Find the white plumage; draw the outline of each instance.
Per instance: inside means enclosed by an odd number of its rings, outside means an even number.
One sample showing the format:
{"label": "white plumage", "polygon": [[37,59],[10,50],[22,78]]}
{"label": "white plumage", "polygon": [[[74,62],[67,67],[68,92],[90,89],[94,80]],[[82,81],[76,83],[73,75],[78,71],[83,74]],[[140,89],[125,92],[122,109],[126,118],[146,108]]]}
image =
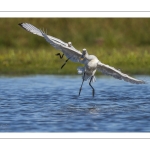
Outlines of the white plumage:
{"label": "white plumage", "polygon": [[89,80],[89,84],[93,90],[93,97],[94,95],[94,89],[91,84],[92,81],[93,83],[96,79],[95,77],[96,69],[104,74],[112,76],[117,79],[122,80],[135,84],[143,84],[147,83],[145,81],[136,79],[125,74],[111,66],[101,63],[96,56],[93,55],[89,55],[86,49],[83,49],[82,53],[78,50],[73,47],[71,43],[71,42],[66,43],[55,37],[48,35],[39,29],[28,23],[20,23],[19,25],[28,31],[34,34],[36,34],[42,37],[55,48],[59,50],[64,53],[64,54],[68,59],[66,62],[69,60],[73,61],[74,62],[78,62],[84,64],[84,67],[78,67],[77,69],[79,74],[83,74],[82,75],[83,80],[79,91],[79,96],[82,88],[82,86],[84,81]]}

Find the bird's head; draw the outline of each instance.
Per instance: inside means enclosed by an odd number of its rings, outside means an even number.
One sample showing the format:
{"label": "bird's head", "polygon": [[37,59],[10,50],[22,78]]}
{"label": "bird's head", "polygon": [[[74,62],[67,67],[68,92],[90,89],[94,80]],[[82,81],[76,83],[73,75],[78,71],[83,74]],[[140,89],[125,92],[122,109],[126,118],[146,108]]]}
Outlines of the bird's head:
{"label": "bird's head", "polygon": [[71,47],[72,45],[72,43],[70,42],[68,42],[68,47]]}
{"label": "bird's head", "polygon": [[80,57],[81,62],[88,54],[86,49],[83,49],[81,59]]}

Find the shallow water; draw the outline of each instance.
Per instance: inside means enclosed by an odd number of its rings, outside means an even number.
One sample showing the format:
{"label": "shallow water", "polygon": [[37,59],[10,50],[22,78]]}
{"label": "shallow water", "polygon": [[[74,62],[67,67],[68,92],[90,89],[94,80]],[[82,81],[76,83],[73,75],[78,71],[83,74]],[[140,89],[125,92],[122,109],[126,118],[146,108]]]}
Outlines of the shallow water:
{"label": "shallow water", "polygon": [[[25,77],[0,77],[0,132],[150,132],[150,84],[140,85],[135,85],[109,77],[97,77],[97,81],[92,85],[95,89],[95,97],[93,98],[91,89],[87,82],[84,83],[80,98],[78,95],[79,89],[82,81],[81,76],[27,76]],[[136,76],[136,78],[150,81],[150,76]]]}

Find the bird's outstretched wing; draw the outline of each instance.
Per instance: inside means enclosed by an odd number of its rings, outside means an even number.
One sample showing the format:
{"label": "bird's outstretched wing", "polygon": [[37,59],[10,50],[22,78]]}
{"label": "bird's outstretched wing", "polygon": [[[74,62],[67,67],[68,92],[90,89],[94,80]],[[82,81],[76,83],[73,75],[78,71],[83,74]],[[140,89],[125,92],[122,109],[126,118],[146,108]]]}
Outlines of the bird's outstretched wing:
{"label": "bird's outstretched wing", "polygon": [[55,48],[63,52],[67,58],[69,58],[71,61],[76,62],[80,62],[80,58],[82,54],[81,52],[77,50],[71,45],[68,46],[68,43],[66,43],[57,38],[54,37],[46,34],[42,31],[34,26],[28,23],[19,23],[20,26],[26,30],[32,33],[45,38],[45,40],[49,43]]}
{"label": "bird's outstretched wing", "polygon": [[62,44],[55,41],[48,37],[50,36],[46,35],[42,30],[41,33],[47,42],[49,43],[54,47],[62,51],[67,58],[70,58],[68,59],[74,62],[78,62],[82,63],[81,59],[80,59],[82,55],[83,54],[79,51],[71,47],[68,47],[68,44],[67,46]]}
{"label": "bird's outstretched wing", "polygon": [[110,66],[102,63],[100,62],[99,61],[97,68],[97,70],[107,75],[114,76],[112,77],[116,78],[120,80],[123,80],[127,82],[129,82],[135,84],[144,84],[147,82],[140,80],[136,79],[127,75],[128,74],[125,74],[118,70],[113,67]]}
{"label": "bird's outstretched wing", "polygon": [[[27,23],[20,23],[17,25],[19,25],[26,30],[30,32],[39,36],[43,37],[43,36],[40,29],[37,28],[31,24]],[[47,36],[56,42],[61,43],[59,44],[66,45],[67,47],[68,44],[62,41],[61,40],[49,35]]]}

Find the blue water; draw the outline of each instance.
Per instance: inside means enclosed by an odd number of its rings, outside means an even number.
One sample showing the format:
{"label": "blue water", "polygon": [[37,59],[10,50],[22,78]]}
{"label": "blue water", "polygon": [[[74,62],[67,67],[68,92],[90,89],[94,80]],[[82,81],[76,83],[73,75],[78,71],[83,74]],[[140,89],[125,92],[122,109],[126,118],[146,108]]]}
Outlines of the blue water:
{"label": "blue water", "polygon": [[[38,76],[14,77],[0,77],[0,132],[150,132],[150,84],[142,85],[135,85],[109,77],[97,77],[97,81],[92,85],[95,89],[95,97],[93,98],[91,89],[87,82],[84,83],[80,98],[78,95],[79,89],[82,81],[81,76]],[[150,82],[150,76],[135,76],[139,79],[143,79]]]}

